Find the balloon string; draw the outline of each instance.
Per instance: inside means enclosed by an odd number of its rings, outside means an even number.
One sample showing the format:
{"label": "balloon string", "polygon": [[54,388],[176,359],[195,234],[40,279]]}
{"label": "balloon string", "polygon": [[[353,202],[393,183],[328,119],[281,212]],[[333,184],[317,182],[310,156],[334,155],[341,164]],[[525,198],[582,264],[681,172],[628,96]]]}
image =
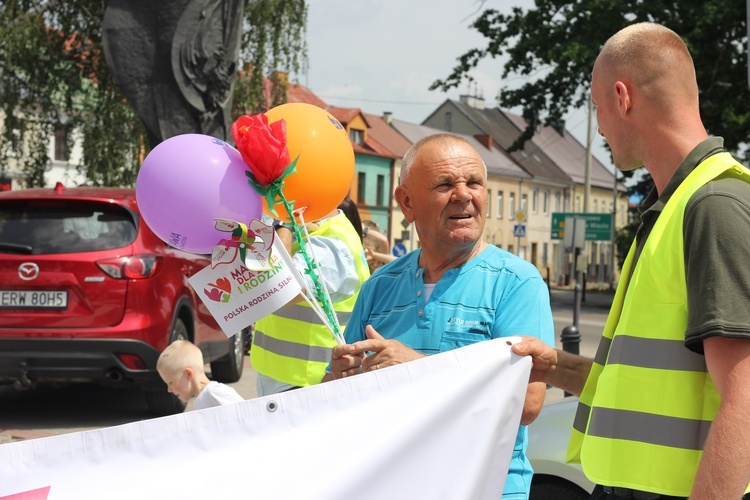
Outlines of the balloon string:
{"label": "balloon string", "polygon": [[[344,344],[343,335],[339,332],[341,332],[340,324],[332,306],[332,301],[324,278],[320,280],[320,281],[324,294],[325,300],[322,304],[329,304],[332,312],[329,316],[329,320],[332,319],[335,330],[333,335],[339,340],[340,338],[342,344]],[[315,255],[314,246],[310,245],[310,252],[313,264],[314,264],[317,275],[322,277],[322,271],[319,265],[319,262]],[[305,240],[310,241],[309,234],[304,219],[304,212],[300,212],[300,219],[302,227],[304,230]]]}
{"label": "balloon string", "polygon": [[310,277],[313,284],[313,290],[314,296],[321,305],[328,319],[328,326],[338,344],[345,344],[338,320],[333,309],[330,297],[326,288],[321,282],[318,268],[313,258],[309,255],[302,231],[293,214],[294,206],[286,198],[281,189],[278,194],[291,220],[293,233],[299,243],[301,252],[307,265],[307,273]]}

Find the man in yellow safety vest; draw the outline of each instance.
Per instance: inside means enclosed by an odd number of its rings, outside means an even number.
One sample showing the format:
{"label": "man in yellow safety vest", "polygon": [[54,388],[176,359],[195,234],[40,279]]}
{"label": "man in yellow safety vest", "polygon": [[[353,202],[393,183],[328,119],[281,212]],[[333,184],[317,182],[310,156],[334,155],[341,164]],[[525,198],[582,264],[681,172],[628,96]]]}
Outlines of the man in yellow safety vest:
{"label": "man in yellow safety vest", "polygon": [[639,207],[642,222],[622,270],[621,278],[596,357],[592,360],[554,349],[531,337],[512,348],[519,354],[533,356],[532,381],[542,381],[581,396],[567,458],[580,461],[587,476],[598,485],[591,498],[673,499],[712,500],[741,498],[750,480],[750,424],[750,306],[750,172],[723,149],[723,138],[708,136],[700,117],[698,88],[693,61],[684,42],[672,31],[655,23],[639,23],[626,27],[606,41],[593,67],[591,90],[600,132],[607,140],[617,169],[630,170],[645,166],[656,186]]}

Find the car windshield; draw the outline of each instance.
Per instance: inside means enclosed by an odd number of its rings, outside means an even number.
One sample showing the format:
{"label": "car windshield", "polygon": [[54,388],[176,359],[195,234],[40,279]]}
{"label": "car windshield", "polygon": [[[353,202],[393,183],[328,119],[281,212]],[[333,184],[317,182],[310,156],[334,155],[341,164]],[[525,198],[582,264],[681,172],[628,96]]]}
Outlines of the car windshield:
{"label": "car windshield", "polygon": [[41,200],[0,204],[0,253],[41,254],[53,254],[92,251],[122,247],[133,242],[137,231],[133,217],[127,210],[116,205],[64,200],[47,201]]}

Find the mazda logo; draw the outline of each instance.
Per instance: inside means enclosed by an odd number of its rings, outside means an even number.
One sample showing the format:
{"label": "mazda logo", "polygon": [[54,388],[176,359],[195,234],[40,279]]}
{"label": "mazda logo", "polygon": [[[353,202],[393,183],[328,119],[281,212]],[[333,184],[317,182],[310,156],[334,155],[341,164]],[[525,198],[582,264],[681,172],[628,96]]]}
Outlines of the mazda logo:
{"label": "mazda logo", "polygon": [[37,264],[31,262],[27,262],[21,264],[18,269],[18,274],[21,279],[27,281],[33,280],[38,277],[39,272],[39,268]]}

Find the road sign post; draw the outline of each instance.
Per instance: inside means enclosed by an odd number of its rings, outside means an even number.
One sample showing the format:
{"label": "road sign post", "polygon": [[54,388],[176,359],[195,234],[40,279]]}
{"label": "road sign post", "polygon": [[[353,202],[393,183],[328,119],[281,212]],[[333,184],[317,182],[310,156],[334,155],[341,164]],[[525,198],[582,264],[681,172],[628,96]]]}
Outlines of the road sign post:
{"label": "road sign post", "polygon": [[521,209],[515,213],[515,219],[520,223],[514,226],[514,234],[517,238],[517,255],[521,256],[521,238],[526,236],[525,232],[526,226],[523,224],[526,220],[526,214]]}
{"label": "road sign post", "polygon": [[613,222],[611,213],[552,213],[551,234],[551,239],[564,239],[566,226],[566,218],[573,217],[585,220],[586,224],[585,237],[585,241],[611,241],[612,229]]}

